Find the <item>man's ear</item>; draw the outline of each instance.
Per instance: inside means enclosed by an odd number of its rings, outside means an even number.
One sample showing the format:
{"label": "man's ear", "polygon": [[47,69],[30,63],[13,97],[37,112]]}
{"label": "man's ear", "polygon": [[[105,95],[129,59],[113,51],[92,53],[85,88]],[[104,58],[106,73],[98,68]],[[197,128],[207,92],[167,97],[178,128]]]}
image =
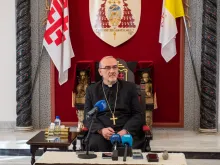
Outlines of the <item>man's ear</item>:
{"label": "man's ear", "polygon": [[102,76],[101,69],[98,69],[98,71],[100,75],[101,76]]}

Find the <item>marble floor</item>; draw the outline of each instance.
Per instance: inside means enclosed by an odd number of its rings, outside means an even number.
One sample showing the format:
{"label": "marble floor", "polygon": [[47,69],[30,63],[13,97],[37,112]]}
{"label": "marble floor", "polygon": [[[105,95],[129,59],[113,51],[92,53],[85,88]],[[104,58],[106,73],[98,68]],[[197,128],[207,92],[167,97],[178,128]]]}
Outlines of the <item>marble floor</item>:
{"label": "marble floor", "polygon": [[[151,147],[152,151],[157,152],[161,152],[165,150],[169,152],[183,152],[186,157],[188,165],[220,165],[220,133],[208,134],[200,133],[191,131],[175,130],[170,130],[154,129],[153,134],[154,136],[151,142]],[[37,130],[29,132],[21,132],[10,130],[0,130],[0,165],[5,165],[9,164],[14,165],[30,165],[30,161],[31,159],[29,149],[29,145],[26,144],[27,139],[28,140],[41,130]],[[44,153],[41,149],[36,155],[36,160]],[[71,145],[68,149],[72,149]],[[77,147],[79,146],[77,143]]]}

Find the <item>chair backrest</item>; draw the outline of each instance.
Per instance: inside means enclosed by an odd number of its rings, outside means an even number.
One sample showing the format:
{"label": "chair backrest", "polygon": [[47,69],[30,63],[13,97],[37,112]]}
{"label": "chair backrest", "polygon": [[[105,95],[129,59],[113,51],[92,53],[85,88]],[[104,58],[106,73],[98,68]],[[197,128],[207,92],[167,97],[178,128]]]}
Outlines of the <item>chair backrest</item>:
{"label": "chair backrest", "polygon": [[[153,103],[152,90],[151,93],[148,95],[152,95],[151,97],[147,97],[147,90],[149,93],[151,89],[147,89],[145,88],[149,88],[150,84],[148,83],[151,83],[151,87],[152,87],[152,83],[148,80],[152,79],[149,77],[150,75],[147,71],[150,71],[148,70],[144,70],[146,71],[141,71],[138,75],[140,80],[139,79],[140,84],[136,84],[137,94],[138,92],[140,104],[143,112],[143,118],[148,126],[152,127],[152,115]],[[119,72],[118,79],[119,79],[132,82],[135,83],[135,79],[134,72],[137,66],[137,63],[135,62],[130,62],[130,68],[128,67],[127,62],[121,59],[116,59],[118,60],[118,64]],[[148,111],[149,108],[151,108],[151,111]]]}
{"label": "chair backrest", "polygon": [[[134,70],[133,71],[128,67],[127,62],[126,62],[123,60],[118,58],[117,60],[118,62],[118,70],[119,72],[118,79],[128,81],[135,83]],[[134,61],[133,65],[134,67],[136,63]]]}

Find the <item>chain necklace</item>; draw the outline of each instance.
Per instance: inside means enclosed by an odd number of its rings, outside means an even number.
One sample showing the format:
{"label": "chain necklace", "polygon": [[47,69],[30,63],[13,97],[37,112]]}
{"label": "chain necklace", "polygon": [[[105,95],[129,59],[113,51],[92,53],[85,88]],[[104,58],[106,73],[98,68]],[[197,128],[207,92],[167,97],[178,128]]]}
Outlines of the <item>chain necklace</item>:
{"label": "chain necklace", "polygon": [[102,87],[105,98],[108,105],[110,111],[112,115],[112,119],[111,117],[110,120],[113,120],[113,125],[116,125],[115,119],[116,120],[119,118],[115,117],[115,114],[114,116],[116,106],[118,91],[118,81],[117,83],[117,87],[116,96],[114,108],[114,112],[112,112],[111,108],[108,101],[104,90],[103,83],[102,81]]}

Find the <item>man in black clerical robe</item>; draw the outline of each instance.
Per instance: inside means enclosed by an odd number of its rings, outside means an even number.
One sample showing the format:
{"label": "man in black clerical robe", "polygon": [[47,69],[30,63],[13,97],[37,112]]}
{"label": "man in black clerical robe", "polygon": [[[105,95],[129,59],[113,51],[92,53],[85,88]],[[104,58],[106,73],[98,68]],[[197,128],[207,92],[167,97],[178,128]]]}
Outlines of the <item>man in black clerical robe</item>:
{"label": "man in black clerical robe", "polygon": [[91,122],[91,118],[86,120],[86,114],[94,107],[95,103],[101,100],[106,100],[107,104],[107,109],[103,112],[98,112],[96,118],[94,119],[89,140],[89,146],[90,150],[95,151],[99,151],[104,152],[111,151],[112,147],[110,140],[109,140],[113,133],[117,133],[122,136],[128,133],[132,135],[133,139],[133,148],[140,148],[141,142],[143,142],[143,138],[144,134],[142,130],[142,126],[144,125],[144,115],[141,109],[135,84],[127,81],[117,80],[118,71],[117,64],[117,60],[111,56],[106,56],[100,61],[99,70],[100,75],[103,77],[103,80],[89,86],[86,91],[86,97],[84,114],[85,114],[84,120],[84,124],[88,129]]}

